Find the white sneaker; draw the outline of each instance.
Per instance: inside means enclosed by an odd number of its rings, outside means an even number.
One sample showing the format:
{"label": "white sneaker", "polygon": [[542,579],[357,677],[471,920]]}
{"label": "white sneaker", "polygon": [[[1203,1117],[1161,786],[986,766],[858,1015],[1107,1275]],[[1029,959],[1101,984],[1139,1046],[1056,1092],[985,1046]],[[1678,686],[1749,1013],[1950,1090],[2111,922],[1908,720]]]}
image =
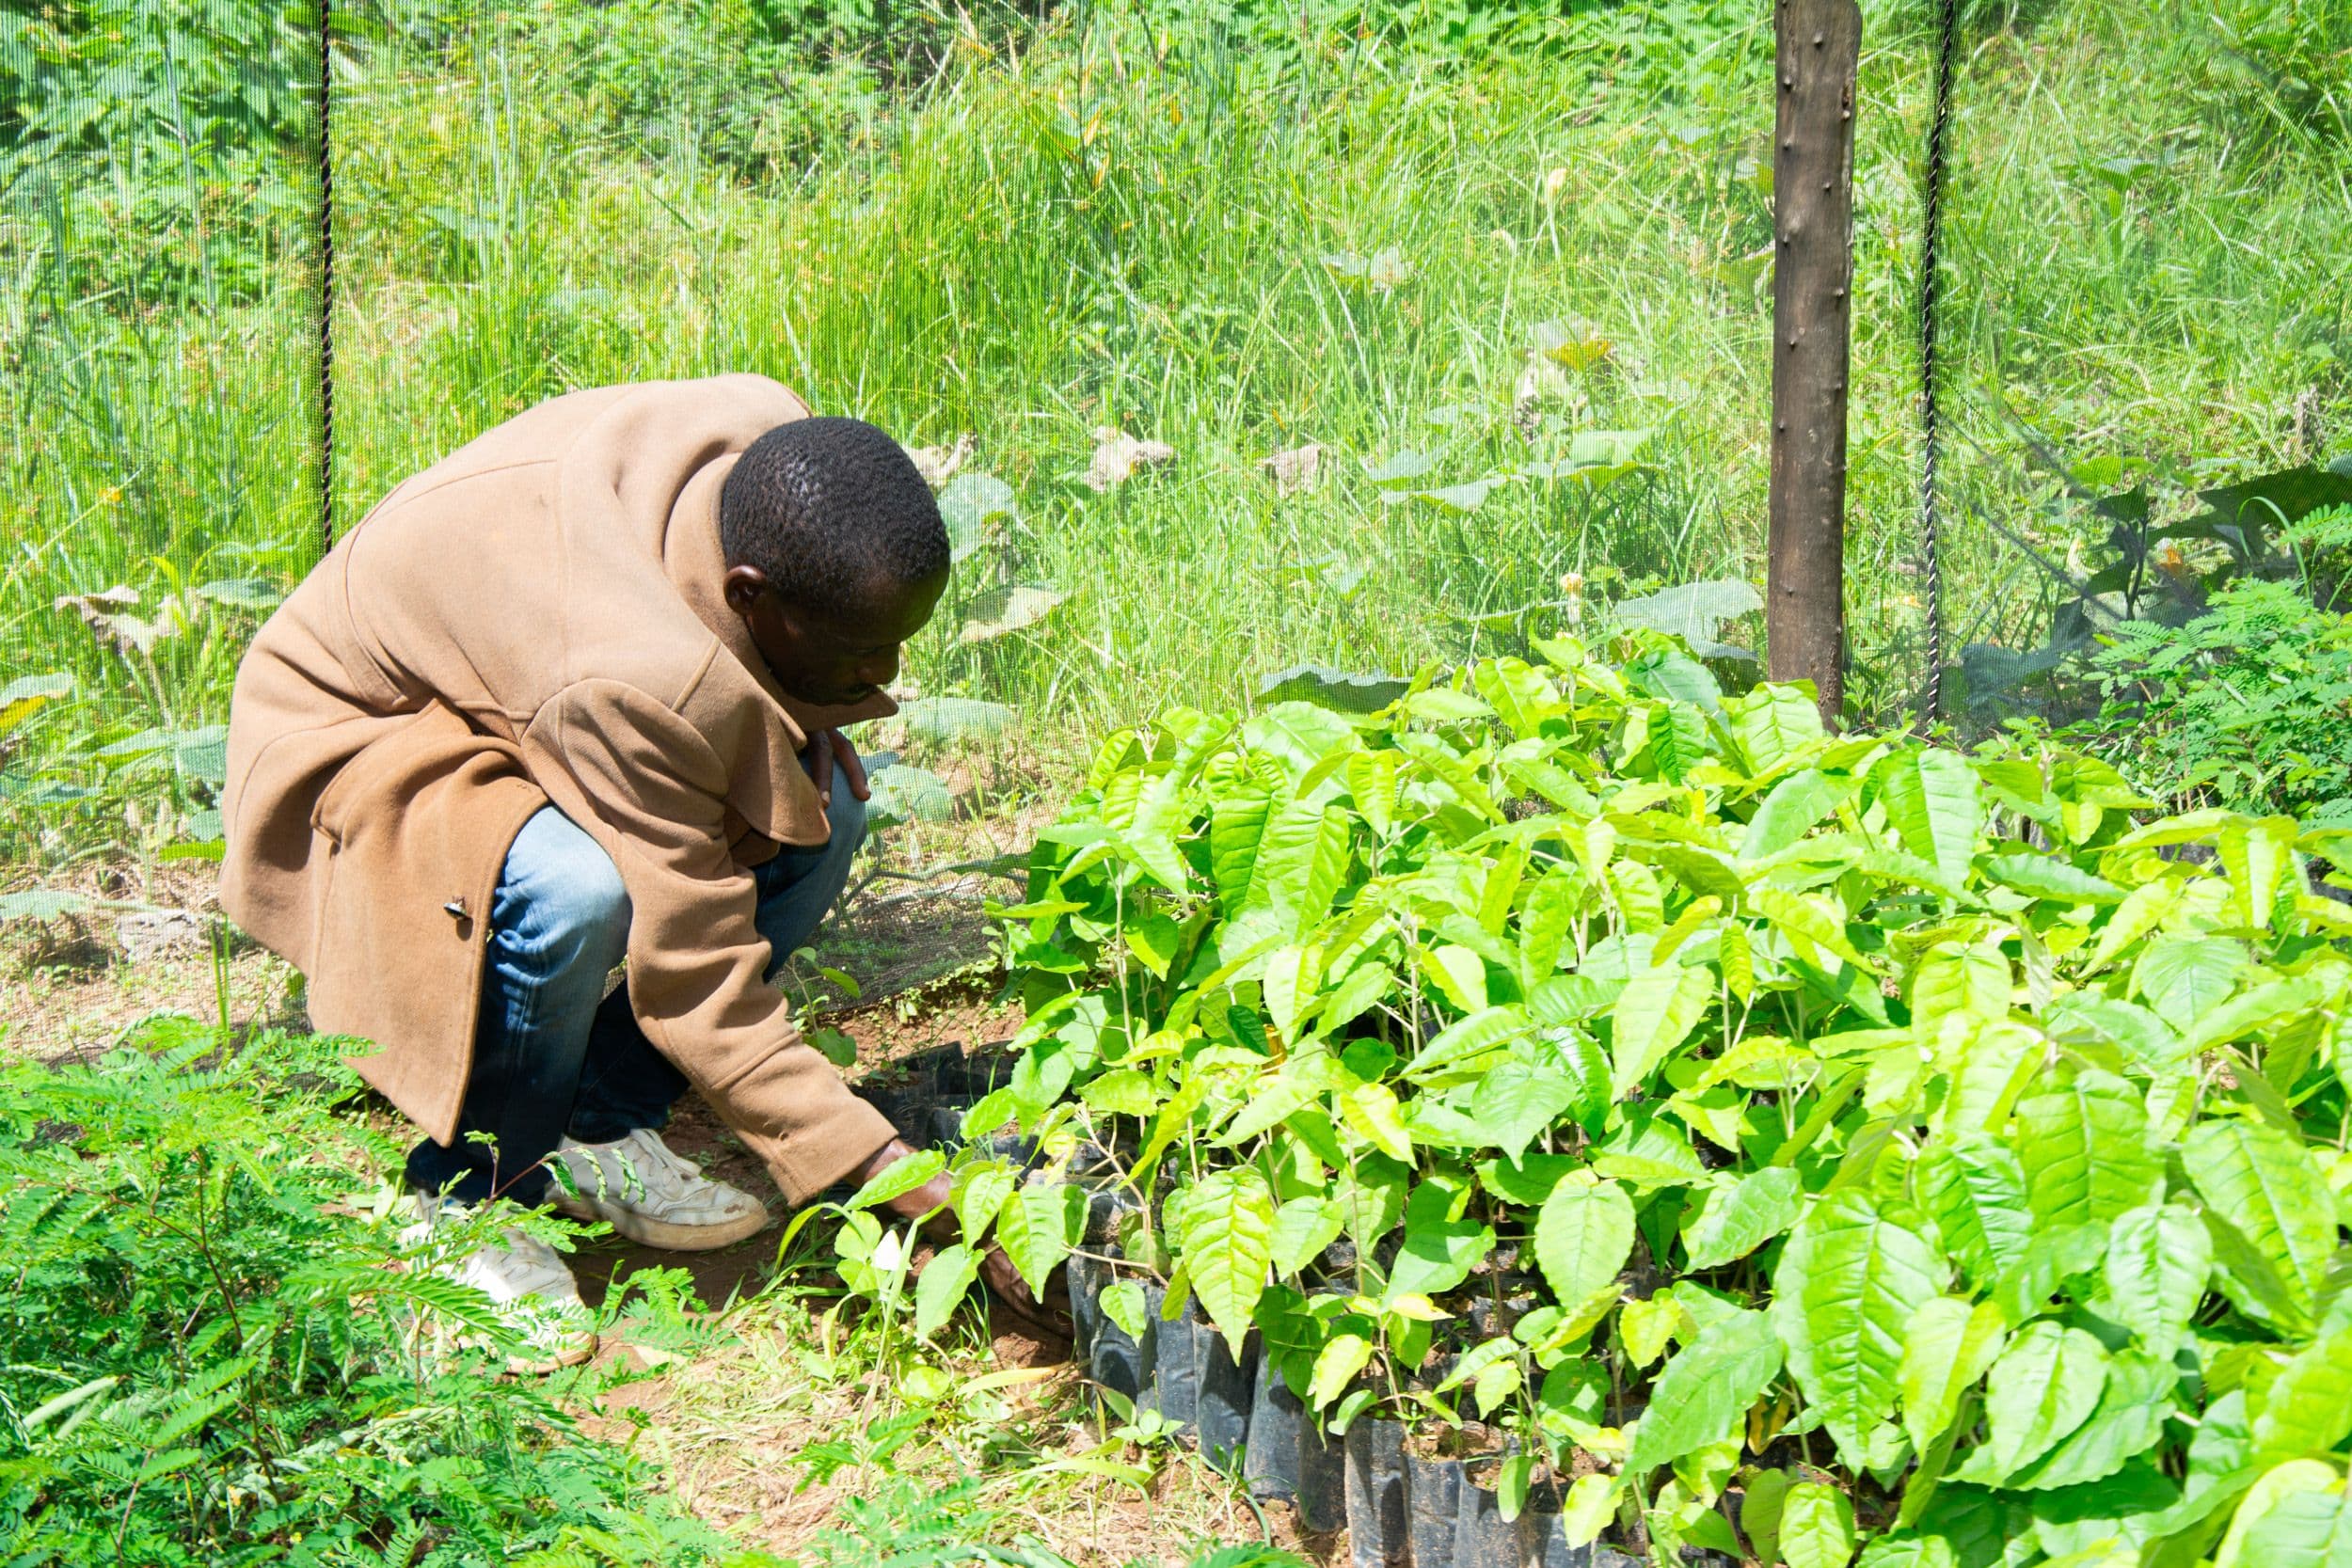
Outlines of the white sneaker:
{"label": "white sneaker", "polygon": [[707,1250],[730,1244],[765,1229],[771,1216],[755,1196],[708,1176],[669,1148],[652,1129],[640,1129],[614,1142],[589,1145],[565,1137],[550,1160],[567,1172],[578,1193],[565,1192],[559,1180],[552,1201],[555,1208],[579,1219],[603,1219],[623,1236],[649,1246],[678,1251]]}
{"label": "white sneaker", "polygon": [[[458,1256],[429,1257],[420,1262],[437,1275],[477,1289],[489,1298],[501,1320],[522,1340],[522,1348],[508,1356],[507,1370],[519,1374],[540,1374],[590,1360],[598,1347],[593,1314],[581,1299],[575,1280],[558,1251],[517,1229],[509,1227],[501,1232],[503,1244],[489,1244]],[[404,1250],[422,1246],[431,1241],[444,1205],[440,1199],[420,1195],[415,1201],[422,1219],[398,1233]]]}

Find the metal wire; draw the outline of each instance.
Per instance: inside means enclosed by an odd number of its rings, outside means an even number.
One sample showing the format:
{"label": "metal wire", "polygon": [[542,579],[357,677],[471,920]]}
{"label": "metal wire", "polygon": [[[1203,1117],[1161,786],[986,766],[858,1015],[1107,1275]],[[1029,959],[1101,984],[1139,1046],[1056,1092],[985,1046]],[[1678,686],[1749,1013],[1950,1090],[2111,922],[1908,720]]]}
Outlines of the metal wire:
{"label": "metal wire", "polygon": [[1942,716],[1944,618],[1937,483],[1940,436],[1937,372],[1938,258],[1955,49],[1957,0],[1939,0],[1940,34],[1926,173],[1919,291],[1919,317],[1922,451],[1919,494],[1920,538],[1924,567],[1928,673],[1918,726],[1925,731]]}
{"label": "metal wire", "polygon": [[334,214],[332,176],[331,0],[318,0],[318,175],[320,190],[319,285],[317,309],[320,531],[323,553],[334,544],[334,356],[333,325],[335,292]]}

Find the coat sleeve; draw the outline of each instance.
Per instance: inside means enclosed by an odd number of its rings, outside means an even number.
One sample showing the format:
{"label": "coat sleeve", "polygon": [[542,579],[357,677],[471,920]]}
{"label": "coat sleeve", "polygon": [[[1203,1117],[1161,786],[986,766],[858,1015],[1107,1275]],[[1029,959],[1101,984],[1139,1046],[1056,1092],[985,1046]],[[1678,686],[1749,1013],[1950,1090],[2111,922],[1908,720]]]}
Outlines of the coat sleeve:
{"label": "coat sleeve", "polygon": [[751,873],[734,861],[723,832],[726,771],[709,743],[676,713],[626,682],[585,681],[567,688],[543,707],[532,726],[534,752],[552,758],[580,790],[594,819],[580,824],[612,856],[631,903],[627,974],[632,1009],[649,1037],[771,1169],[788,1200],[801,1203],[848,1175],[895,1134],[881,1112],[850,1091],[831,1064],[800,1037],[783,995],[765,979],[771,947],[755,927],[756,892]]}

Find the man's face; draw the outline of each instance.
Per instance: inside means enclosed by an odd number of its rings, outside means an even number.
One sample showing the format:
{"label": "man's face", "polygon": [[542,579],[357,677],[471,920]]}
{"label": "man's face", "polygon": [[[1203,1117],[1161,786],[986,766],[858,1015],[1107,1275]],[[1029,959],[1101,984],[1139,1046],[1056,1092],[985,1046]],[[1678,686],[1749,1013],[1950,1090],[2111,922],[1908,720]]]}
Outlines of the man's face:
{"label": "man's face", "polygon": [[781,689],[797,700],[818,706],[848,705],[872,698],[898,677],[901,646],[928,623],[946,585],[946,575],[877,591],[857,607],[823,612],[786,604],[756,567],[739,565],[728,569],[724,588],[727,602],[745,621],[751,636]]}

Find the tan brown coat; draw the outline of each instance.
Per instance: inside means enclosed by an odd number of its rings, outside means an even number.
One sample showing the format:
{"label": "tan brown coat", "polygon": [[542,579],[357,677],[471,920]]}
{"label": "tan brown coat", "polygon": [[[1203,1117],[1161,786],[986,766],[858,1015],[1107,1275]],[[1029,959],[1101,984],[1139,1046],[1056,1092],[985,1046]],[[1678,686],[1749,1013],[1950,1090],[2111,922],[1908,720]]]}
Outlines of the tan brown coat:
{"label": "tan brown coat", "polygon": [[766,1163],[793,1202],[830,1185],[882,1146],[891,1129],[794,1030],[785,1000],[766,980],[751,869],[785,845],[823,843],[828,818],[797,756],[809,730],[890,713],[887,698],[850,709],[812,709],[783,695],[723,597],[716,505],[721,480],[754,437],[809,410],[780,384],[756,375],[587,389],[552,400],[498,426],[399,486],[335,546],[262,629],[238,673],[230,724],[222,906],[243,928],[303,971],[316,1026],[370,1038],[380,1050],[355,1062],[369,1081],[439,1142],[452,1138],[471,1059],[491,898],[506,851],[527,816],[550,801],[612,855],[632,905],[627,976],[631,1007],[651,1039]]}

